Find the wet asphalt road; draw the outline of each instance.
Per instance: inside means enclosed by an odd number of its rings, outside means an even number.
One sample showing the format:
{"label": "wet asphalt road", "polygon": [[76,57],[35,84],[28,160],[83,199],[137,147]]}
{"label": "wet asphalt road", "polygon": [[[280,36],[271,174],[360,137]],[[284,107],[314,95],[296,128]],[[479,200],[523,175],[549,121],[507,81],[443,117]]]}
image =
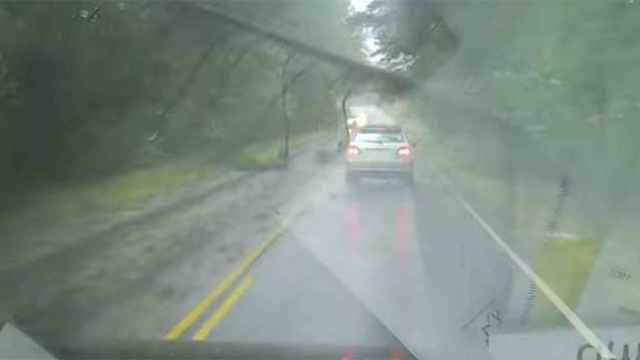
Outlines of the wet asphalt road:
{"label": "wet asphalt road", "polygon": [[320,163],[312,150],[296,158],[288,171],[278,170],[257,174],[176,211],[116,229],[2,274],[3,307],[17,324],[43,342],[97,343],[117,339],[204,341],[239,344],[251,343],[299,346],[330,345],[343,350],[342,358],[354,357],[353,350],[362,347],[385,347],[391,355],[409,359],[408,351],[421,358],[434,354],[487,357],[479,330],[466,325],[494,293],[502,284],[493,282],[495,250],[480,229],[471,221],[426,168],[419,166],[415,191],[391,181],[366,181],[356,189],[347,189],[340,159]]}

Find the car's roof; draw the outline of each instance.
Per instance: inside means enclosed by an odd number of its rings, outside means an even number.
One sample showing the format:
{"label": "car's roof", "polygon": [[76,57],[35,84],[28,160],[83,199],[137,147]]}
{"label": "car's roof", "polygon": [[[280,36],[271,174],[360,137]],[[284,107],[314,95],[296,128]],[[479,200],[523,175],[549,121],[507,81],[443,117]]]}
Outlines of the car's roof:
{"label": "car's roof", "polygon": [[350,108],[350,112],[352,113],[354,117],[365,117],[370,124],[374,124],[395,125],[395,121],[392,117],[379,107],[370,105],[366,106],[354,106]]}
{"label": "car's roof", "polygon": [[359,129],[360,134],[361,133],[387,133],[402,132],[402,128],[400,126],[396,125],[381,125],[371,124],[363,127]]}

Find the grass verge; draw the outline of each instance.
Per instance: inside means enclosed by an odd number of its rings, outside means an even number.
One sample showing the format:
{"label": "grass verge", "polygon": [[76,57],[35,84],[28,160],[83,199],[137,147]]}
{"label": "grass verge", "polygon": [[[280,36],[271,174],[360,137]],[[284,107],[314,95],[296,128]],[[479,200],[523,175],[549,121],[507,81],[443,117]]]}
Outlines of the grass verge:
{"label": "grass verge", "polygon": [[[600,249],[601,241],[592,238],[564,239],[552,238],[538,246],[532,253],[532,266],[535,272],[544,279],[555,292],[571,309],[575,310],[588,280],[596,258]],[[566,319],[546,297],[539,293],[533,305],[533,318],[538,322],[548,325],[567,325]]]}
{"label": "grass verge", "polygon": [[22,207],[9,213],[0,220],[0,227],[19,231],[22,228],[27,227],[57,224],[66,221],[101,213],[107,213],[140,209],[156,196],[161,195],[170,195],[190,184],[211,176],[222,169],[210,157],[200,156],[187,159],[178,159],[153,166],[134,169],[96,181],[90,182],[57,184],[49,188],[30,195]]}
{"label": "grass verge", "polygon": [[[283,164],[280,155],[282,140],[277,140],[255,143],[242,148],[230,164],[215,160],[215,155],[204,151],[185,158],[175,159],[153,166],[137,168],[93,182],[59,184],[31,195],[22,208],[6,213],[0,220],[0,228],[10,233],[20,233],[25,227],[30,228],[35,224],[42,226],[61,224],[74,219],[94,215],[141,209],[157,196],[167,196],[198,182],[229,170],[229,165],[243,169],[261,169],[274,167]],[[291,150],[296,151],[312,140],[317,134],[306,133],[292,137]]]}
{"label": "grass verge", "polygon": [[[232,161],[233,165],[241,169],[248,169],[255,170],[279,167],[285,165],[282,155],[283,147],[283,139],[276,139],[252,144],[244,147]],[[318,136],[317,133],[304,133],[295,135],[290,140],[290,151],[293,153],[312,141]]]}
{"label": "grass verge", "polygon": [[[437,138],[422,128],[425,154],[434,165],[452,177],[459,190],[490,219],[501,219],[508,215],[505,211],[516,211],[516,219],[520,219],[515,229],[521,232],[544,228],[552,208],[557,185],[529,177],[521,178],[527,184],[517,183],[518,203],[512,205],[508,197],[512,189],[507,188],[514,185],[507,182],[505,178],[486,171],[472,161],[473,157],[461,141]],[[535,272],[545,280],[556,293],[571,309],[575,310],[586,287],[602,244],[602,237],[594,236],[583,236],[576,238],[549,238],[533,247],[528,257]],[[545,326],[567,326],[567,320],[542,293],[538,293],[532,305],[531,319],[536,323]]]}

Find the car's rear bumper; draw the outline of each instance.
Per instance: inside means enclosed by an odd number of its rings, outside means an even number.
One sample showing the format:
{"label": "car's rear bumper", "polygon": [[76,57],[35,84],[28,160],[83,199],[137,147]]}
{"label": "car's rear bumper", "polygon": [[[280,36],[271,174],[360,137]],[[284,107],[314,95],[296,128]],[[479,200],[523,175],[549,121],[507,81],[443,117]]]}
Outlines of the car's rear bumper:
{"label": "car's rear bumper", "polygon": [[351,174],[366,175],[396,175],[409,174],[413,173],[413,162],[401,162],[396,162],[381,163],[361,162],[347,162],[347,172]]}

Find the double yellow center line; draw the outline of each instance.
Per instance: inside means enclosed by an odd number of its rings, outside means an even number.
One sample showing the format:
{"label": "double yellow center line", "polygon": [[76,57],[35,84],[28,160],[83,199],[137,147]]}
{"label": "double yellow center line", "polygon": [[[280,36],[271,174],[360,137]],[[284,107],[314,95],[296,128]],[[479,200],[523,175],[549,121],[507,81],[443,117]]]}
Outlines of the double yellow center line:
{"label": "double yellow center line", "polygon": [[206,339],[209,334],[222,320],[244,293],[252,284],[254,281],[253,275],[247,274],[242,280],[238,286],[231,293],[209,319],[203,323],[201,327],[196,332],[193,337],[193,340],[201,341]]}
{"label": "double yellow center line", "polygon": [[[254,262],[283,234],[287,227],[288,221],[283,220],[269,233],[264,241],[254,249],[219,283],[168,332],[163,338],[167,340],[175,340],[184,334],[222,294],[230,288],[236,281],[240,277],[245,274]],[[233,306],[252,284],[255,279],[249,274],[244,277],[240,283],[223,302],[217,310],[202,325],[194,334],[193,340],[204,340],[209,334],[223,319]]]}

